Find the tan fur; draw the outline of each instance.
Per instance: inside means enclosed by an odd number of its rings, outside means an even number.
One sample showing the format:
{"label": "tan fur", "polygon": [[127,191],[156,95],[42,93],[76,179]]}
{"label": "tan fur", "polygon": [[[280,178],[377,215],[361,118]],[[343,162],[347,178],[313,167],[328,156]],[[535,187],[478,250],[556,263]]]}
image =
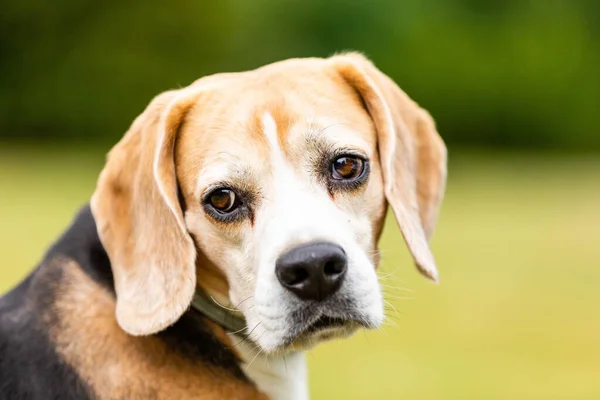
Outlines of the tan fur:
{"label": "tan fur", "polygon": [[[368,184],[355,193],[336,194],[331,201],[355,217],[352,223],[362,247],[371,254],[375,252],[389,200],[410,250],[421,272],[437,280],[437,268],[427,242],[433,231],[444,189],[446,152],[431,117],[361,55],[349,54],[326,59],[292,59],[247,72],[215,75],[200,79],[188,87],[158,96],[138,118],[122,140],[111,152],[92,200],[92,208],[113,267],[117,294],[117,319],[121,327],[132,334],[150,334],[161,330],[179,318],[189,304],[197,282],[206,290],[235,305],[243,303],[240,309],[245,312],[253,307],[252,295],[256,281],[256,259],[260,233],[255,231],[255,218],[261,220],[260,210],[248,219],[229,224],[219,223],[205,214],[201,198],[207,189],[207,176],[225,170],[236,185],[256,193],[263,208],[269,204],[271,173],[269,161],[273,151],[264,135],[261,117],[268,112],[276,122],[279,145],[295,174],[312,186],[305,158],[323,140],[338,142],[350,141],[353,147],[365,152],[370,161],[371,173]],[[185,216],[177,198],[178,185],[186,205]]]}
{"label": "tan fur", "polygon": [[421,272],[437,282],[438,274],[433,257],[427,243],[428,239],[433,233],[444,191],[446,176],[446,149],[429,114],[414,102],[388,77],[375,68],[372,63],[358,53],[334,57],[332,61],[339,69],[341,74],[362,96],[377,127],[379,146],[384,175],[386,196],[393,210],[406,242]]}
{"label": "tan fur", "polygon": [[[363,199],[364,210],[371,222],[372,250],[376,250],[376,242],[381,232],[386,209],[385,200],[381,195],[382,188],[374,126],[356,91],[321,60],[291,60],[252,71],[238,74],[238,79],[232,79],[228,73],[221,82],[202,95],[182,126],[176,148],[176,164],[179,183],[187,205],[186,222],[202,253],[215,265],[225,269],[222,273],[229,278],[231,304],[251,307],[252,301],[245,301],[251,294],[253,277],[236,276],[228,256],[233,244],[251,233],[252,225],[247,221],[226,226],[216,224],[205,215],[196,189],[196,179],[207,166],[237,159],[253,167],[252,175],[244,179],[245,184],[256,187],[268,180],[271,173],[264,161],[269,158],[270,150],[266,141],[260,119],[264,112],[270,112],[276,123],[280,146],[295,168],[304,169],[305,165],[293,165],[307,152],[306,143],[301,137],[306,131],[318,134],[334,125],[342,125],[360,137],[372,162],[370,183]],[[219,74],[211,78],[213,83],[219,82]],[[242,279],[246,287],[235,286]]]}
{"label": "tan fur", "polygon": [[[124,332],[118,325],[113,312],[116,305],[112,296],[99,287],[72,262],[61,260],[64,277],[64,283],[60,288],[48,319],[54,321],[49,331],[51,339],[55,342],[57,352],[70,364],[95,392],[100,400],[151,399],[163,400],[208,399],[267,399],[251,385],[229,377],[227,372],[199,363],[194,363],[173,352],[160,340],[154,337],[133,337]],[[228,345],[232,343],[220,327],[213,326],[218,338]]]}
{"label": "tan fur", "polygon": [[229,289],[229,285],[225,276],[223,273],[215,264],[208,260],[204,254],[200,252],[197,257],[196,266],[197,286],[203,291],[213,297],[214,300],[225,306],[232,307],[228,299]]}
{"label": "tan fur", "polygon": [[114,274],[117,297],[117,319],[122,328],[134,335],[155,333],[176,321],[188,306],[195,289],[195,251],[193,243],[185,227],[183,216],[178,204],[173,150],[176,133],[186,111],[192,104],[193,97],[182,97],[188,93],[182,91],[164,93],[156,98],[142,115],[138,117],[125,137],[110,152],[106,166],[99,178],[97,189],[92,198],[91,205],[101,238],[110,258]]}

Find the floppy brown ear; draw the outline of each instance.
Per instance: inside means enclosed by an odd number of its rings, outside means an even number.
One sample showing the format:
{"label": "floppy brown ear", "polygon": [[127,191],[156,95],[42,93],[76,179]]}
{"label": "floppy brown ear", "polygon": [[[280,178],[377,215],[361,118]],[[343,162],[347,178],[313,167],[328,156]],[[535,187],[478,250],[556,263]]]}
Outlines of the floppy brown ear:
{"label": "floppy brown ear", "polygon": [[413,101],[387,76],[380,71],[362,55],[355,53],[344,54],[331,58],[341,75],[361,96],[374,122],[377,132],[378,146],[385,188],[385,195],[394,212],[398,224],[417,266],[422,273],[434,281],[439,280],[434,258],[428,244],[428,240],[433,234],[445,188],[447,151],[430,115]]}
{"label": "floppy brown ear", "polygon": [[122,329],[133,335],[145,335],[158,332],[176,321],[190,304],[195,288],[195,246],[186,228],[183,213],[179,205],[175,172],[174,145],[181,122],[197,96],[189,90],[184,89],[164,93],[156,97],[147,108],[134,122],[124,137],[109,153],[105,167],[101,173],[91,201],[91,206],[101,240],[111,261],[117,298],[116,313],[117,320]]}

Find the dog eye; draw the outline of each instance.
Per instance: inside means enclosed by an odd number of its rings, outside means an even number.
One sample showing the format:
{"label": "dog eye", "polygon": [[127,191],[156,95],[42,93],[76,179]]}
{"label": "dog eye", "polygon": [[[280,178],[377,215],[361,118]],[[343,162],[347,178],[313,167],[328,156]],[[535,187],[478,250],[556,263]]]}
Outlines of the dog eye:
{"label": "dog eye", "polygon": [[361,176],[364,170],[365,163],[363,159],[355,156],[350,156],[346,155],[338,158],[333,161],[331,168],[332,178],[336,180],[352,180],[357,178]]}
{"label": "dog eye", "polygon": [[221,213],[229,213],[233,211],[238,208],[241,202],[236,194],[233,190],[226,188],[222,188],[214,190],[209,196],[208,201],[212,207],[216,210]]}

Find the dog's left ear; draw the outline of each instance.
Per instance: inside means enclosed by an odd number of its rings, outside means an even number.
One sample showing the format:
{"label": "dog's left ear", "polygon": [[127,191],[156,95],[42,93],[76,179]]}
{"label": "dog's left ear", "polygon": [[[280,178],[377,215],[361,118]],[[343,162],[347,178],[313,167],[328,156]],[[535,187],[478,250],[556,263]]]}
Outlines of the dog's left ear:
{"label": "dog's left ear", "polygon": [[123,138],[109,153],[105,167],[100,175],[91,203],[92,210],[100,237],[110,259],[113,272],[117,300],[116,309],[117,320],[122,329],[133,335],[146,335],[155,333],[174,323],[189,306],[195,289],[195,246],[186,228],[183,212],[178,201],[177,179],[175,173],[174,147],[177,135],[185,116],[197,98],[197,93],[188,88],[164,93],[156,97],[136,120]]}
{"label": "dog's left ear", "polygon": [[436,282],[438,277],[435,261],[428,244],[428,240],[434,231],[445,187],[447,150],[430,115],[413,101],[387,76],[380,71],[365,57],[357,53],[350,53],[332,57],[330,60],[346,82],[358,92],[374,122],[377,133],[379,154],[385,188],[385,195],[394,212],[398,224],[419,271]]}

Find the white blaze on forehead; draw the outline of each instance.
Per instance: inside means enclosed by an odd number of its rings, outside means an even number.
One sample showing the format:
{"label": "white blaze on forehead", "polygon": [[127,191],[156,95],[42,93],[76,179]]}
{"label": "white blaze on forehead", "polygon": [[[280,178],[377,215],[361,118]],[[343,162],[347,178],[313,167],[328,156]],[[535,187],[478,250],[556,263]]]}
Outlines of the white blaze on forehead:
{"label": "white blaze on forehead", "polygon": [[265,112],[262,118],[263,128],[263,132],[267,138],[269,142],[271,149],[271,157],[272,161],[281,161],[281,150],[279,144],[277,130],[277,126],[275,121],[272,116],[269,112]]}

